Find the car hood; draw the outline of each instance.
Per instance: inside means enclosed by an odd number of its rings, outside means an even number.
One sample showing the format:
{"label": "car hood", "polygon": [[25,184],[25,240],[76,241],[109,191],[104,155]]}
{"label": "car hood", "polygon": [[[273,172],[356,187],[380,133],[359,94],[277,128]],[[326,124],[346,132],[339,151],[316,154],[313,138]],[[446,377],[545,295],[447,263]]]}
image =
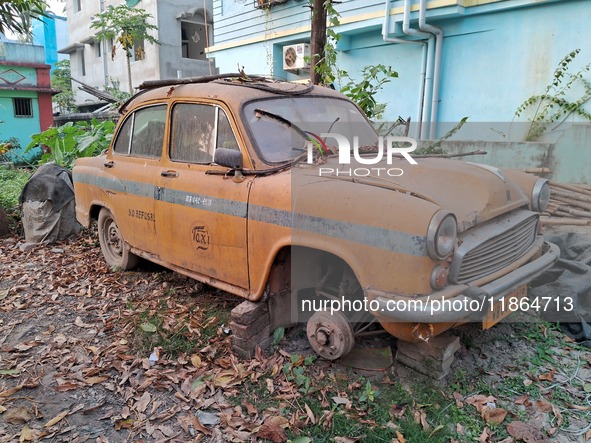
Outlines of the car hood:
{"label": "car hood", "polygon": [[304,174],[308,179],[321,177],[321,181],[346,181],[369,187],[377,187],[403,193],[427,201],[455,214],[461,231],[515,209],[529,204],[530,197],[526,195],[523,189],[503,175],[502,171],[496,168],[484,165],[438,158],[416,158],[418,164],[412,165],[404,159],[393,159],[390,165],[385,162],[373,165],[349,164],[339,164],[337,158],[329,158],[325,163],[311,167],[306,167]]}

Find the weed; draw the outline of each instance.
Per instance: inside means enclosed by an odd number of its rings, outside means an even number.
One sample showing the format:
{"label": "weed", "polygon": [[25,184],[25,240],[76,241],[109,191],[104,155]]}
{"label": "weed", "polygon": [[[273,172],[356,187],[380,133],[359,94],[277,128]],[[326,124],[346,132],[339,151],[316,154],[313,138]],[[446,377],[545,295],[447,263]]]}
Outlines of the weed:
{"label": "weed", "polygon": [[290,357],[290,361],[286,362],[283,367],[283,372],[285,375],[287,380],[295,382],[300,392],[306,394],[310,389],[312,380],[311,379],[306,372],[308,367],[314,362],[315,356],[304,357],[297,354],[295,354]]}
{"label": "weed", "polygon": [[369,380],[367,382],[363,391],[360,397],[359,396],[359,401],[363,403],[373,403],[378,396],[379,396],[380,392],[372,387],[372,386]]}
{"label": "weed", "polygon": [[[591,114],[584,109],[584,104],[591,99],[591,83],[582,76],[591,69],[591,64],[587,64],[573,74],[569,72],[570,66],[581,49],[576,49],[563,56],[553,74],[553,78],[542,94],[532,96],[523,102],[514,113],[517,118],[527,110],[535,106],[535,110],[531,119],[531,123],[524,139],[526,141],[536,141],[543,135],[550,124],[557,122],[561,119],[565,120],[570,114],[575,114],[591,122]],[[583,86],[583,95],[575,101],[570,101],[566,99],[567,94],[577,82]]]}

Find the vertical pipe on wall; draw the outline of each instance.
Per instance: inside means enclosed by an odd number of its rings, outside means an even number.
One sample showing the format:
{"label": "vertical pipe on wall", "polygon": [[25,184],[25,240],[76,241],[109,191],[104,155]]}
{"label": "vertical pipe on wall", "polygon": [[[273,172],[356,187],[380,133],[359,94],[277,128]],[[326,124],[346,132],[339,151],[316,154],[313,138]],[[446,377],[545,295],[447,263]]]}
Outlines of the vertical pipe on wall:
{"label": "vertical pipe on wall", "polygon": [[404,4],[403,23],[403,32],[408,35],[427,39],[427,60],[425,72],[426,72],[423,90],[422,97],[422,107],[421,117],[418,122],[421,127],[418,138],[429,138],[428,127],[428,123],[430,120],[430,101],[432,96],[433,86],[434,56],[434,52],[435,39],[433,34],[427,32],[414,29],[410,27],[410,22],[411,0],[405,0]]}
{"label": "vertical pipe on wall", "polygon": [[424,31],[431,33],[435,36],[435,53],[433,79],[433,88],[431,100],[432,100],[430,115],[430,126],[428,134],[430,138],[437,137],[437,128],[440,86],[441,72],[441,64],[443,44],[443,30],[438,27],[430,25],[426,23],[426,0],[420,0],[419,17],[419,28]]}
{"label": "vertical pipe on wall", "polygon": [[405,44],[418,44],[422,46],[420,82],[420,88],[418,97],[417,116],[416,123],[417,121],[416,139],[421,139],[422,121],[424,110],[424,100],[427,64],[428,44],[421,40],[411,40],[399,38],[389,37],[390,23],[390,4],[391,0],[385,0],[385,16],[382,31],[383,40],[388,43]]}

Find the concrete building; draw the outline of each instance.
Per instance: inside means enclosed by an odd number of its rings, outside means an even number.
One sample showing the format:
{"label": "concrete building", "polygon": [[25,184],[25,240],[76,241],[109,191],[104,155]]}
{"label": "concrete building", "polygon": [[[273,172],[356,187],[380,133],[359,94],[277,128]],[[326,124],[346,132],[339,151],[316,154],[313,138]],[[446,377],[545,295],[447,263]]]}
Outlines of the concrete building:
{"label": "concrete building", "polygon": [[58,49],[66,46],[68,39],[68,31],[66,18],[55,14],[49,11],[47,17],[43,17],[37,20],[33,20],[32,26],[33,42],[34,45],[43,46],[45,49],[45,63],[51,66],[53,71],[55,63],[61,60],[68,58],[67,55],[58,53]]}
{"label": "concrete building", "polygon": [[[465,140],[447,148],[449,152],[462,152],[483,149],[489,153],[474,160],[505,167],[529,167],[537,165],[555,169],[555,178],[566,181],[591,183],[591,124],[588,118],[591,113],[591,74],[586,68],[591,62],[590,0],[346,0],[333,3],[340,16],[340,26],[334,28],[339,34],[337,65],[357,81],[364,66],[382,64],[390,66],[399,74],[377,96],[377,101],[388,104],[383,120],[411,119],[410,135],[421,140],[440,139],[466,116],[468,122],[448,140]],[[246,74],[262,74],[290,80],[306,80],[309,76],[304,55],[310,39],[310,13],[308,0],[214,0],[214,42],[207,51],[215,60],[220,72],[236,72],[237,65],[244,66]],[[545,117],[537,103],[516,114],[521,104],[531,97],[543,94],[575,104],[576,111],[560,105],[548,108]],[[559,75],[559,84],[554,88],[555,70],[563,58],[577,49],[581,50]],[[543,120],[542,131],[535,137],[526,137],[535,120]],[[521,143],[524,139],[547,143]],[[343,83],[337,79],[335,86],[339,88]]]}
{"label": "concrete building", "polygon": [[[208,60],[204,47],[211,45],[212,35],[212,0],[199,1],[177,0],[164,2],[155,0],[126,0],[127,5],[143,9],[152,15],[152,24],[158,27],[158,31],[152,34],[160,43],[156,45],[146,43],[144,47],[145,57],[140,59],[132,58],[132,76],[134,89],[143,81],[203,75],[217,72],[213,60]],[[66,0],[66,7],[69,30],[68,45],[58,52],[70,55],[72,74],[73,78],[98,89],[115,84],[122,90],[127,91],[127,71],[124,51],[117,49],[115,57],[111,58],[112,43],[95,40],[95,30],[90,27],[93,17],[110,5],[122,4],[123,0]],[[75,101],[81,110],[93,109],[103,104],[97,98],[82,91],[76,91]]]}
{"label": "concrete building", "polygon": [[[395,120],[398,116],[409,117],[415,122],[435,123],[422,128],[421,138],[434,138],[444,134],[448,125],[468,116],[470,122],[511,122],[520,103],[535,94],[541,94],[552,80],[553,71],[563,56],[577,48],[583,49],[573,64],[574,70],[591,61],[591,49],[586,43],[591,37],[588,19],[591,15],[591,1],[585,0],[347,0],[333,5],[341,16],[341,25],[335,29],[342,36],[338,44],[338,67],[356,78],[363,66],[381,64],[392,66],[400,76],[386,87],[377,99],[390,103],[385,118]],[[262,0],[242,2],[231,0],[214,0],[214,43],[208,50],[221,72],[236,71],[237,64],[243,65],[247,73],[272,75],[290,80],[305,79],[310,76],[305,69],[286,69],[284,62],[284,48],[310,41],[310,11],[305,0]],[[500,136],[488,130],[492,138]],[[588,102],[585,109],[591,110]]]}
{"label": "concrete building", "polygon": [[6,141],[15,137],[21,146],[21,150],[16,150],[12,153],[22,156],[24,149],[31,141],[30,136],[46,129],[54,123],[52,112],[52,91],[50,85],[50,66],[45,63],[45,52],[42,46],[0,41],[0,141]]}

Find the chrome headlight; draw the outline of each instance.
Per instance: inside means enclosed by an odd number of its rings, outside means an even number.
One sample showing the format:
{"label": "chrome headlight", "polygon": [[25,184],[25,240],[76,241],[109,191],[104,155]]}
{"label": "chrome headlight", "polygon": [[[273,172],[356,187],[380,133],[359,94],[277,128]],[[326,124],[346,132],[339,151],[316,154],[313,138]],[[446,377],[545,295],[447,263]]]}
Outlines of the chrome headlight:
{"label": "chrome headlight", "polygon": [[531,207],[533,211],[541,212],[545,211],[549,203],[550,197],[550,189],[548,181],[544,179],[538,179],[535,184],[532,193]]}
{"label": "chrome headlight", "polygon": [[428,228],[427,241],[427,250],[430,257],[435,260],[443,260],[452,252],[456,244],[457,232],[457,222],[455,216],[447,211],[442,210],[436,213],[433,217]]}

